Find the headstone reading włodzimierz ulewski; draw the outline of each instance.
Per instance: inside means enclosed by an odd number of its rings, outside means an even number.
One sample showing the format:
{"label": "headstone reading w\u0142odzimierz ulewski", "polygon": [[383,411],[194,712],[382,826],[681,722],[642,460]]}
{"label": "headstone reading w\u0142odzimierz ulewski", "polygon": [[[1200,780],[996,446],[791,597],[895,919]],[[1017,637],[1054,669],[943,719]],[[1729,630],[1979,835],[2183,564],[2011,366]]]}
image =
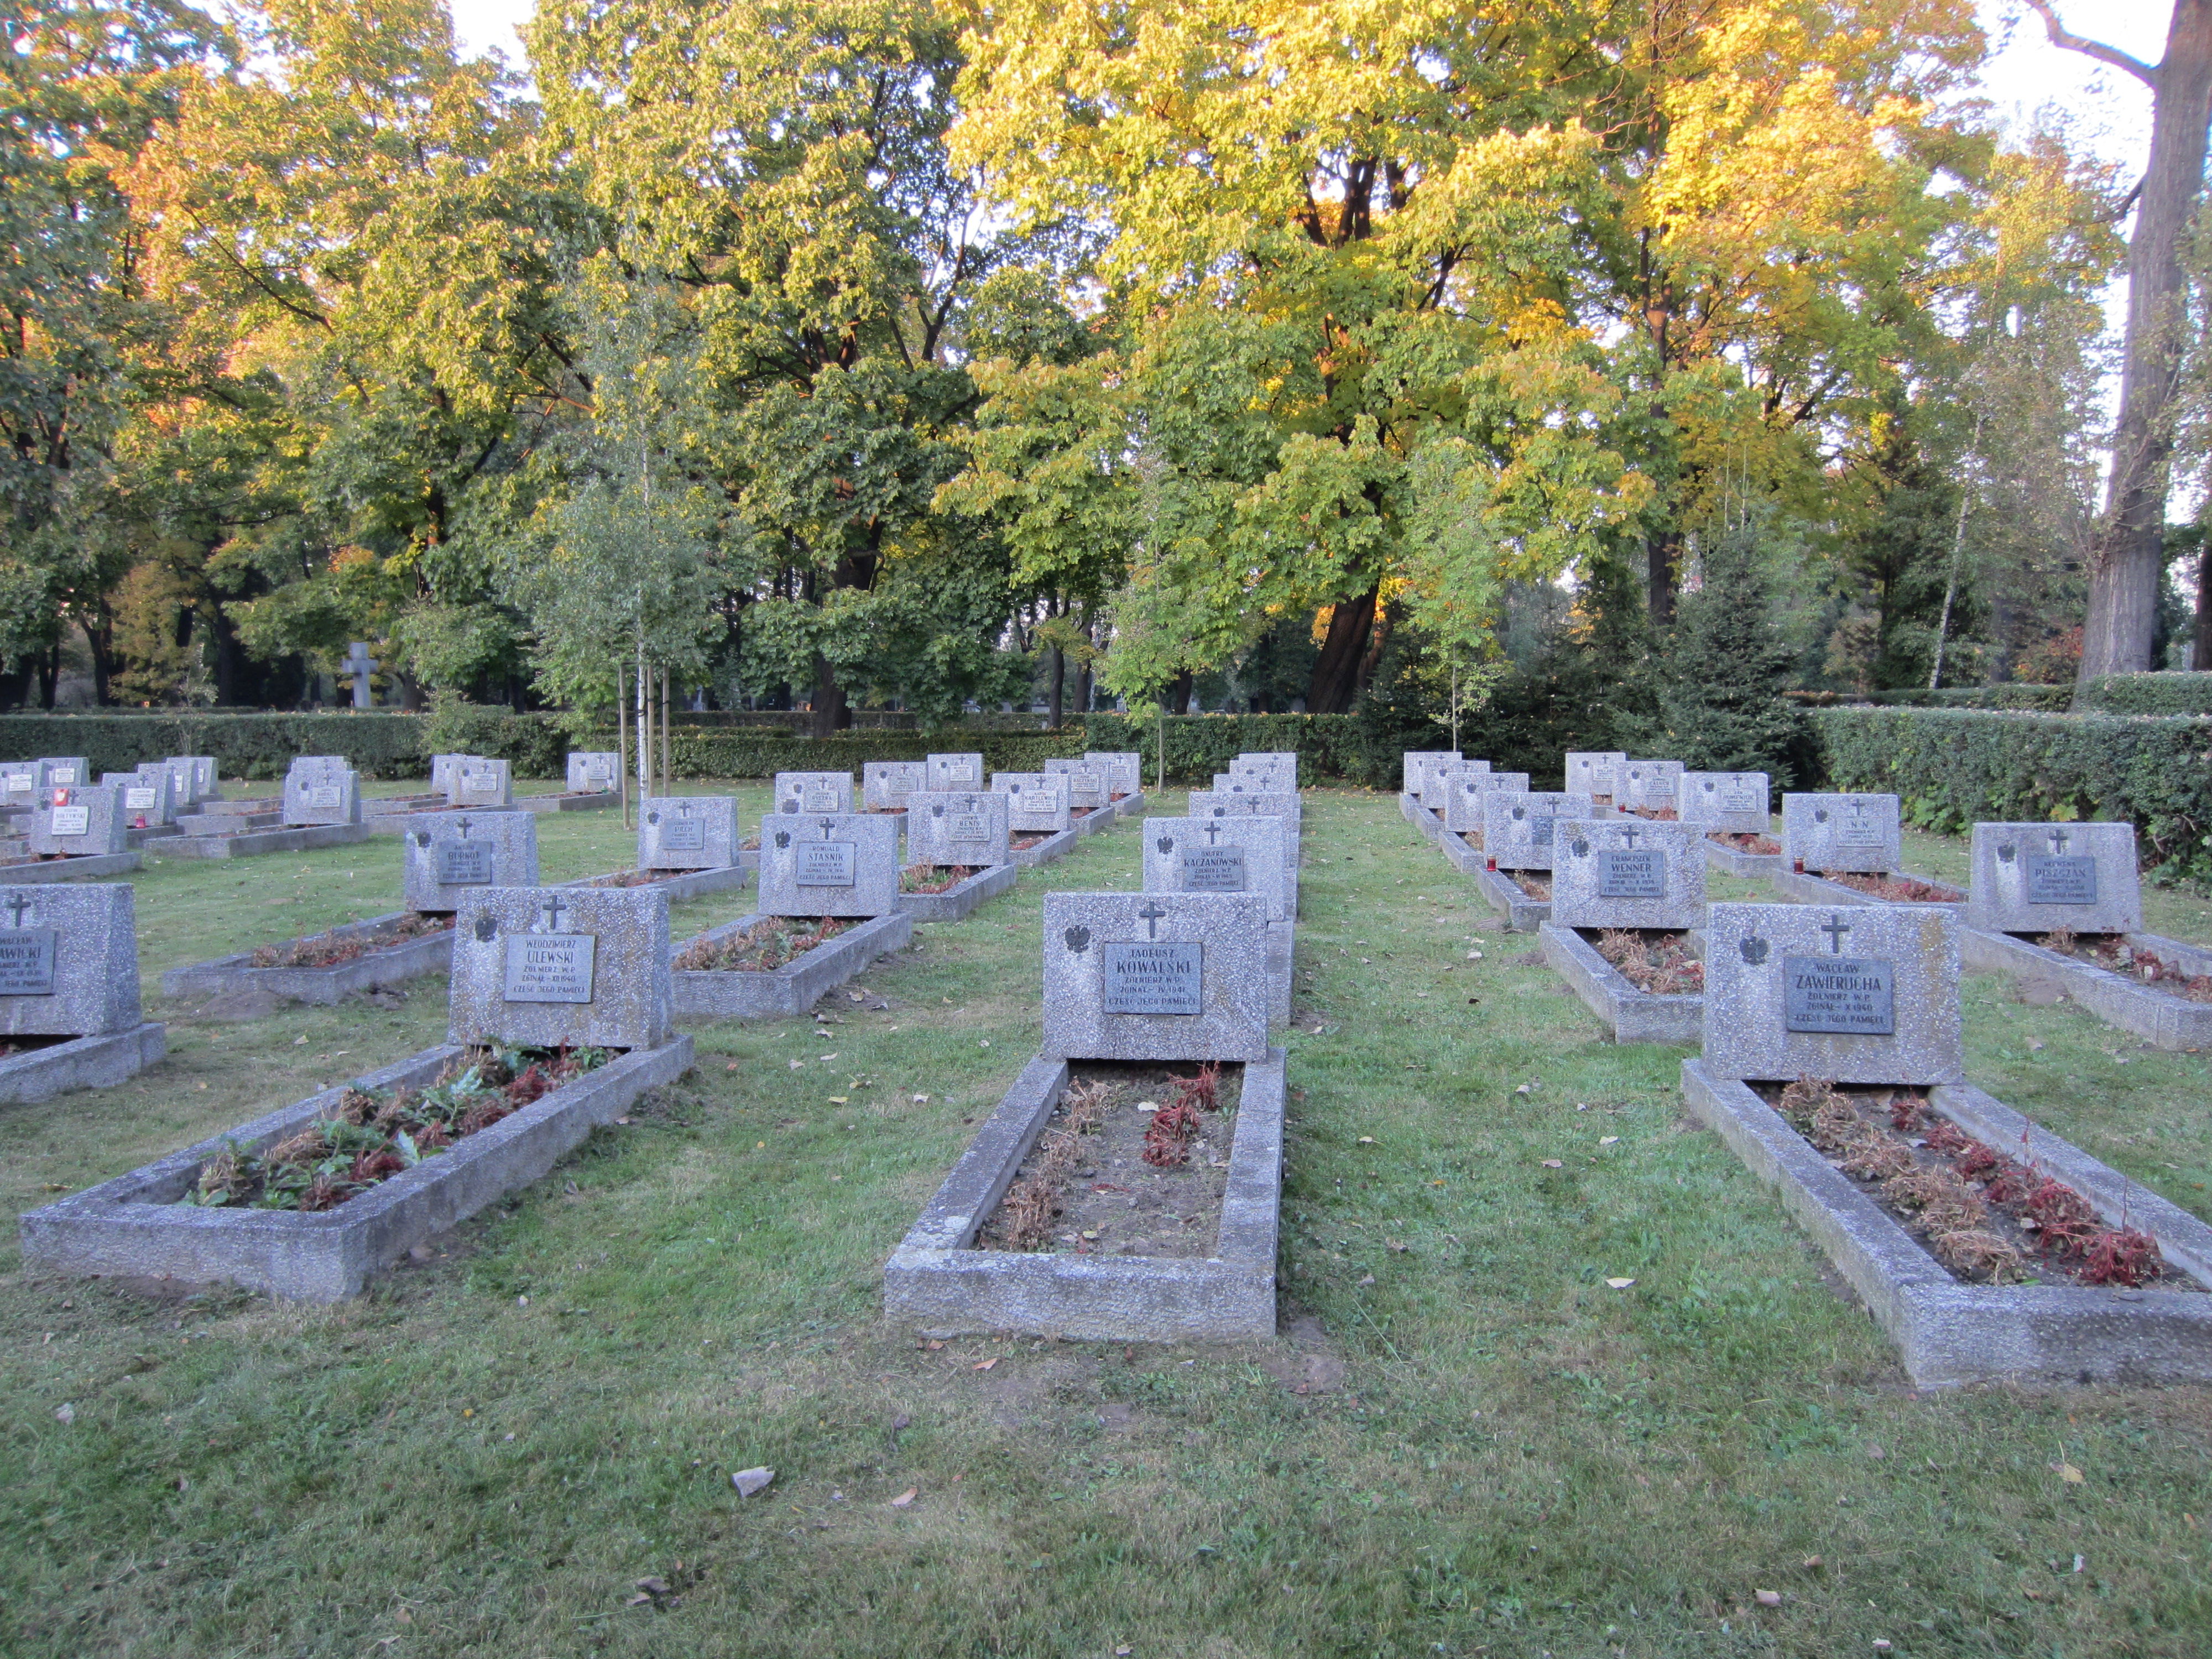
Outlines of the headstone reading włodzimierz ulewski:
{"label": "headstone reading w\u0142odzimierz ulewski", "polygon": [[457,911],[452,972],[451,1041],[476,1043],[495,1038],[509,1044],[651,1048],[670,1036],[670,939],[665,893],[653,889],[490,888],[470,891]]}

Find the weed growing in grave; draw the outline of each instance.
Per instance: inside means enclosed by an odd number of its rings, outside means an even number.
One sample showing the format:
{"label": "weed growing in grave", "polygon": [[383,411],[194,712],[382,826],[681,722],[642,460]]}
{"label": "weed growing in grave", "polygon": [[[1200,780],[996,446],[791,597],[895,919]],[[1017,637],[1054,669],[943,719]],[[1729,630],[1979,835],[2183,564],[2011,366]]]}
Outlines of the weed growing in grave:
{"label": "weed growing in grave", "polygon": [[677,971],[773,971],[845,931],[853,924],[832,917],[799,918],[768,917],[738,933],[720,940],[696,939],[675,957],[672,966]]}
{"label": "weed growing in grave", "polygon": [[1826,872],[1825,878],[1889,902],[1956,902],[1964,896],[1958,889],[1915,878],[1891,875],[1875,875],[1856,872]]}
{"label": "weed growing in grave", "polygon": [[1705,963],[1690,952],[1686,935],[1672,932],[1650,936],[1638,929],[1601,929],[1596,947],[1601,956],[1639,990],[1653,994],[1700,994],[1704,988]]}
{"label": "weed growing in grave", "polygon": [[340,936],[327,933],[275,945],[261,945],[252,953],[254,968],[320,968],[342,964],[413,940],[453,929],[455,919],[450,915],[416,915],[371,934]]}
{"label": "weed growing in grave", "polygon": [[333,1207],[520,1110],[573,1079],[605,1065],[612,1052],[603,1048],[502,1048],[495,1042],[455,1061],[428,1088],[377,1093],[349,1087],[341,1097],[334,1116],[319,1120],[256,1155],[233,1144],[203,1165],[180,1202],[188,1205],[321,1212]]}
{"label": "weed growing in grave", "polygon": [[1542,902],[1548,902],[1552,896],[1552,881],[1548,875],[1532,872],[1516,871],[1510,872],[1511,878],[1528,897]]}
{"label": "weed growing in grave", "polygon": [[2122,935],[2080,935],[2063,927],[2038,939],[2042,947],[2136,980],[2142,983],[2197,1003],[2212,1004],[2212,975],[2193,975],[2185,967],[2146,947],[2136,945]]}
{"label": "weed growing in grave", "polygon": [[1070,1085],[1060,1102],[1060,1121],[1048,1131],[1039,1145],[1034,1170],[1010,1188],[1002,1204],[998,1231],[1002,1249],[1035,1252],[1050,1243],[1052,1218],[1058,1213],[1057,1198],[1075,1161],[1081,1138],[1097,1129],[1100,1112],[1112,1090],[1103,1080]]}
{"label": "weed growing in grave", "polygon": [[900,872],[898,890],[903,894],[932,895],[941,894],[977,873],[977,867],[915,865],[903,867]]}
{"label": "weed growing in grave", "polygon": [[1740,853],[1760,855],[1776,855],[1783,850],[1780,842],[1768,835],[1748,832],[1715,832],[1708,837]]}

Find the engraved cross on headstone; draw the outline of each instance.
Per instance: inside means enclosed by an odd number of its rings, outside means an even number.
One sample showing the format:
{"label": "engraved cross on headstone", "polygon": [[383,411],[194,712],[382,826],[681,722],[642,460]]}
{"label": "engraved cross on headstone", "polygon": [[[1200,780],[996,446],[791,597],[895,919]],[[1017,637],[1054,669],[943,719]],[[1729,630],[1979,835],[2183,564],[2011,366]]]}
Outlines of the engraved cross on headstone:
{"label": "engraved cross on headstone", "polygon": [[1147,921],[1149,939],[1157,939],[1157,921],[1170,914],[1167,908],[1148,902],[1138,910],[1137,915]]}
{"label": "engraved cross on headstone", "polygon": [[825,841],[834,827],[834,820],[828,817],[823,817],[818,822]]}
{"label": "engraved cross on headstone", "polygon": [[1222,826],[1217,822],[1209,822],[1205,827],[1209,838],[1208,845],[1215,844],[1222,830]]}
{"label": "engraved cross on headstone", "polygon": [[1639,830],[1632,825],[1625,828],[1622,832],[1624,841],[1630,849],[1633,850]]}
{"label": "engraved cross on headstone", "polygon": [[470,822],[464,815],[456,822],[460,839],[464,840],[467,838],[470,825]]}
{"label": "engraved cross on headstone", "polygon": [[26,909],[33,908],[33,902],[19,892],[10,894],[5,908],[9,911],[12,927],[20,931],[23,925],[23,915]]}
{"label": "engraved cross on headstone", "polygon": [[1829,921],[1820,927],[1820,931],[1828,935],[1831,939],[1832,954],[1840,956],[1843,938],[1852,931],[1850,925],[1841,921],[1839,915],[1832,913]]}
{"label": "engraved cross on headstone", "polygon": [[549,896],[542,908],[545,924],[543,931],[549,934],[559,933],[561,914],[568,908],[557,892]]}
{"label": "engraved cross on headstone", "polygon": [[2054,855],[2063,854],[2070,838],[2068,832],[2059,828],[2050,832],[2050,842],[2051,851]]}
{"label": "engraved cross on headstone", "polygon": [[368,644],[363,641],[349,642],[344,665],[353,680],[352,693],[354,708],[364,710],[373,706],[369,675],[382,665],[369,656]]}

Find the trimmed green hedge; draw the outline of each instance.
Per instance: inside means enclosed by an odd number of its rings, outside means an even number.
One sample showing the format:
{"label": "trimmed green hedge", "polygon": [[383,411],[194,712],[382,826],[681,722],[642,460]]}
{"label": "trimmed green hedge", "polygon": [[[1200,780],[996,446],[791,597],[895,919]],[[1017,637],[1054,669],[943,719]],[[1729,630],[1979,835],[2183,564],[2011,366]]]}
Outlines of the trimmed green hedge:
{"label": "trimmed green hedge", "polygon": [[1976,821],[2130,821],[2137,827],[2143,860],[2156,878],[2201,883],[2212,878],[2212,720],[1936,709],[1849,708],[1808,710],[1826,776],[1836,788],[1897,793],[1909,821],[1938,831],[1961,832]]}
{"label": "trimmed green hedge", "polygon": [[[1295,752],[1300,756],[1300,781],[1339,781],[1395,789],[1401,776],[1400,750],[1378,757],[1375,735],[1358,716],[1259,714],[1172,716],[1164,720],[1167,781],[1202,786],[1241,752]],[[1082,747],[1100,751],[1134,750],[1143,757],[1143,777],[1149,787],[1157,777],[1162,721],[1111,714],[1087,715],[1088,738]]]}
{"label": "trimmed green hedge", "polygon": [[[785,770],[846,770],[858,776],[865,762],[873,760],[919,760],[930,752],[981,752],[988,771],[1041,771],[1046,758],[1079,756],[1086,745],[1082,732],[1070,729],[1049,732],[949,730],[929,734],[906,731],[846,732],[823,739],[760,728],[687,729],[678,726],[671,732],[672,766],[678,778],[765,778]],[[578,745],[613,750],[617,734],[611,728],[589,732]]]}
{"label": "trimmed green hedge", "polygon": [[142,763],[175,754],[212,754],[225,779],[269,780],[283,778],[293,758],[304,754],[342,754],[368,778],[400,778],[426,776],[430,752],[423,716],[402,712],[219,714],[140,712],[0,715],[0,758],[28,759],[46,756],[85,755],[94,773],[131,770]]}
{"label": "trimmed green hedge", "polygon": [[2091,680],[2082,699],[2087,708],[2116,714],[2178,716],[2212,714],[2212,672],[2173,672],[2123,673]]}
{"label": "trimmed green hedge", "polygon": [[2075,693],[2072,683],[2053,685],[2008,683],[1972,687],[1948,687],[1931,691],[1923,687],[1865,693],[1825,691],[1789,691],[1783,694],[1791,701],[1809,707],[1854,706],[1920,707],[2064,712],[2071,707]]}

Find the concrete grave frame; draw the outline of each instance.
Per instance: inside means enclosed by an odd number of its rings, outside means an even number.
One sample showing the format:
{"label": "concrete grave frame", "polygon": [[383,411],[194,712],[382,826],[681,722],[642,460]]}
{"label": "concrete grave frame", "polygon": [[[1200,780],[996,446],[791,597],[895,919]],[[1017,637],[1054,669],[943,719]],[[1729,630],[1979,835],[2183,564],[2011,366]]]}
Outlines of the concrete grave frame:
{"label": "concrete grave frame", "polygon": [[[1717,1133],[1820,1245],[1891,1340],[1916,1387],[1943,1387],[1984,1382],[2044,1383],[2212,1382],[2212,1294],[2042,1285],[1994,1286],[1958,1282],[1895,1221],[1743,1083],[1717,1075],[1699,1059],[1686,1059],[1680,1083],[1691,1114]],[[2124,1212],[2131,1224],[2154,1236],[2167,1261],[2202,1284],[2212,1284],[2212,1229],[1971,1085],[1952,1085],[1931,1089],[1929,1105],[1976,1139],[2007,1151],[2026,1143],[2038,1166],[2081,1192],[2110,1223]]]}
{"label": "concrete grave frame", "polygon": [[1025,868],[1039,868],[1054,862],[1073,850],[1082,832],[1072,824],[1068,829],[1048,835],[1044,840],[1029,848],[1010,846],[1009,856],[1014,865]]}
{"label": "concrete grave frame", "polygon": [[554,814],[609,809],[619,805],[621,799],[618,791],[521,795],[514,797],[510,804],[513,809],[544,814]]}
{"label": "concrete grave frame", "polygon": [[308,850],[319,848],[355,844],[367,841],[374,833],[368,823],[243,830],[231,833],[196,835],[189,832],[163,842],[160,849],[163,858],[228,859]]}
{"label": "concrete grave frame", "polygon": [[142,1018],[135,922],[135,891],[127,884],[28,893],[12,883],[0,886],[0,927],[14,932],[53,930],[46,993],[0,997],[0,1037],[65,1038],[0,1060],[0,1103],[37,1103],[70,1088],[113,1086],[165,1057],[166,1027]]}
{"label": "concrete grave frame", "polygon": [[713,869],[655,872],[648,883],[636,883],[632,879],[639,873],[635,869],[607,872],[558,884],[567,888],[609,890],[651,890],[665,893],[672,904],[714,894],[743,889],[755,874],[750,866],[740,864]]}
{"label": "concrete grave frame", "polygon": [[454,1043],[437,1046],[313,1096],[109,1182],[25,1213],[19,1222],[24,1261],[36,1271],[70,1275],[161,1277],[184,1283],[230,1283],[290,1299],[333,1303],[358,1295],[373,1275],[414,1247],[544,1175],[597,1127],[612,1121],[647,1090],[677,1080],[693,1066],[692,1038],[678,1033],[654,1048],[630,1051],[333,1209],[318,1212],[202,1207],[178,1203],[204,1164],[234,1142],[258,1152],[333,1112],[348,1086],[374,1090],[428,1085],[466,1049]]}
{"label": "concrete grave frame", "polygon": [[[109,854],[74,856],[43,860],[33,860],[18,863],[0,863],[0,880],[9,884],[36,884],[100,879],[135,872],[143,866],[143,852],[133,849]],[[165,854],[173,851],[177,841],[173,839],[163,845]]]}
{"label": "concrete grave frame", "polygon": [[[680,1016],[724,1018],[773,1018],[793,1017],[806,1012],[823,994],[850,981],[878,957],[906,948],[912,941],[913,918],[902,911],[865,920],[781,967],[764,972],[677,969],[671,974],[675,1011]],[[726,940],[768,919],[757,913],[708,930],[684,945]]]}
{"label": "concrete grave frame", "polygon": [[1769,879],[1778,895],[1801,903],[1832,906],[1839,904],[1900,908],[1942,914],[1958,919],[1963,916],[1968,895],[1949,884],[1899,871],[1885,872],[1893,878],[1925,881],[1951,896],[1940,900],[1920,901],[1886,899],[1819,875],[1795,871],[1785,865],[1769,872]]}
{"label": "concrete grave frame", "polygon": [[[326,1006],[408,980],[450,970],[453,931],[447,929],[410,939],[387,950],[369,951],[350,961],[322,967],[255,967],[252,951],[165,970],[161,981],[164,995],[174,998],[258,988],[276,997],[308,1005]],[[373,935],[414,918],[417,912],[404,910],[336,927],[312,938]]]}
{"label": "concrete grave frame", "polygon": [[[2114,970],[2051,951],[2027,938],[1965,927],[1960,933],[1961,960],[1967,967],[2052,986],[2109,1024],[2143,1037],[2158,1049],[2185,1052],[2212,1048],[2212,1005],[2198,1003]],[[2129,943],[2182,965],[2193,975],[2212,975],[2212,950],[2153,934],[2130,932],[2124,935]]]}
{"label": "concrete grave frame", "polygon": [[1721,843],[1709,831],[1705,843],[1705,854],[1709,867],[1720,872],[1752,879],[1771,878],[1784,872],[1786,866],[1781,854],[1764,854],[1742,852]]}
{"label": "concrete grave frame", "polygon": [[1699,1040],[1704,1026],[1704,998],[1697,994],[1656,994],[1638,988],[1574,929],[1548,920],[1539,924],[1540,946],[1547,963],[1563,977],[1587,1006],[1607,1025],[1615,1042],[1694,1043]]}
{"label": "concrete grave frame", "polygon": [[1218,1231],[1212,1256],[1202,1258],[1073,1255],[974,1249],[975,1232],[1000,1203],[1068,1085],[1068,1062],[1040,1055],[1028,1064],[889,1260],[884,1269],[885,1317],[936,1336],[1007,1329],[1048,1337],[1085,1340],[1175,1342],[1261,1339],[1274,1334],[1286,1055],[1275,1047],[1245,1064]]}
{"label": "concrete grave frame", "polygon": [[[1480,854],[1473,854],[1477,861],[1472,868],[1462,864],[1470,875],[1478,893],[1504,923],[1505,932],[1536,933],[1549,918],[1552,906],[1547,899],[1536,899],[1523,891],[1507,872],[1489,869]],[[1464,852],[1474,853],[1460,843]]]}
{"label": "concrete grave frame", "polygon": [[898,910],[914,922],[955,921],[965,919],[983,903],[1012,890],[1017,884],[1023,866],[1011,861],[982,868],[943,892],[935,894],[901,892],[897,897]]}

